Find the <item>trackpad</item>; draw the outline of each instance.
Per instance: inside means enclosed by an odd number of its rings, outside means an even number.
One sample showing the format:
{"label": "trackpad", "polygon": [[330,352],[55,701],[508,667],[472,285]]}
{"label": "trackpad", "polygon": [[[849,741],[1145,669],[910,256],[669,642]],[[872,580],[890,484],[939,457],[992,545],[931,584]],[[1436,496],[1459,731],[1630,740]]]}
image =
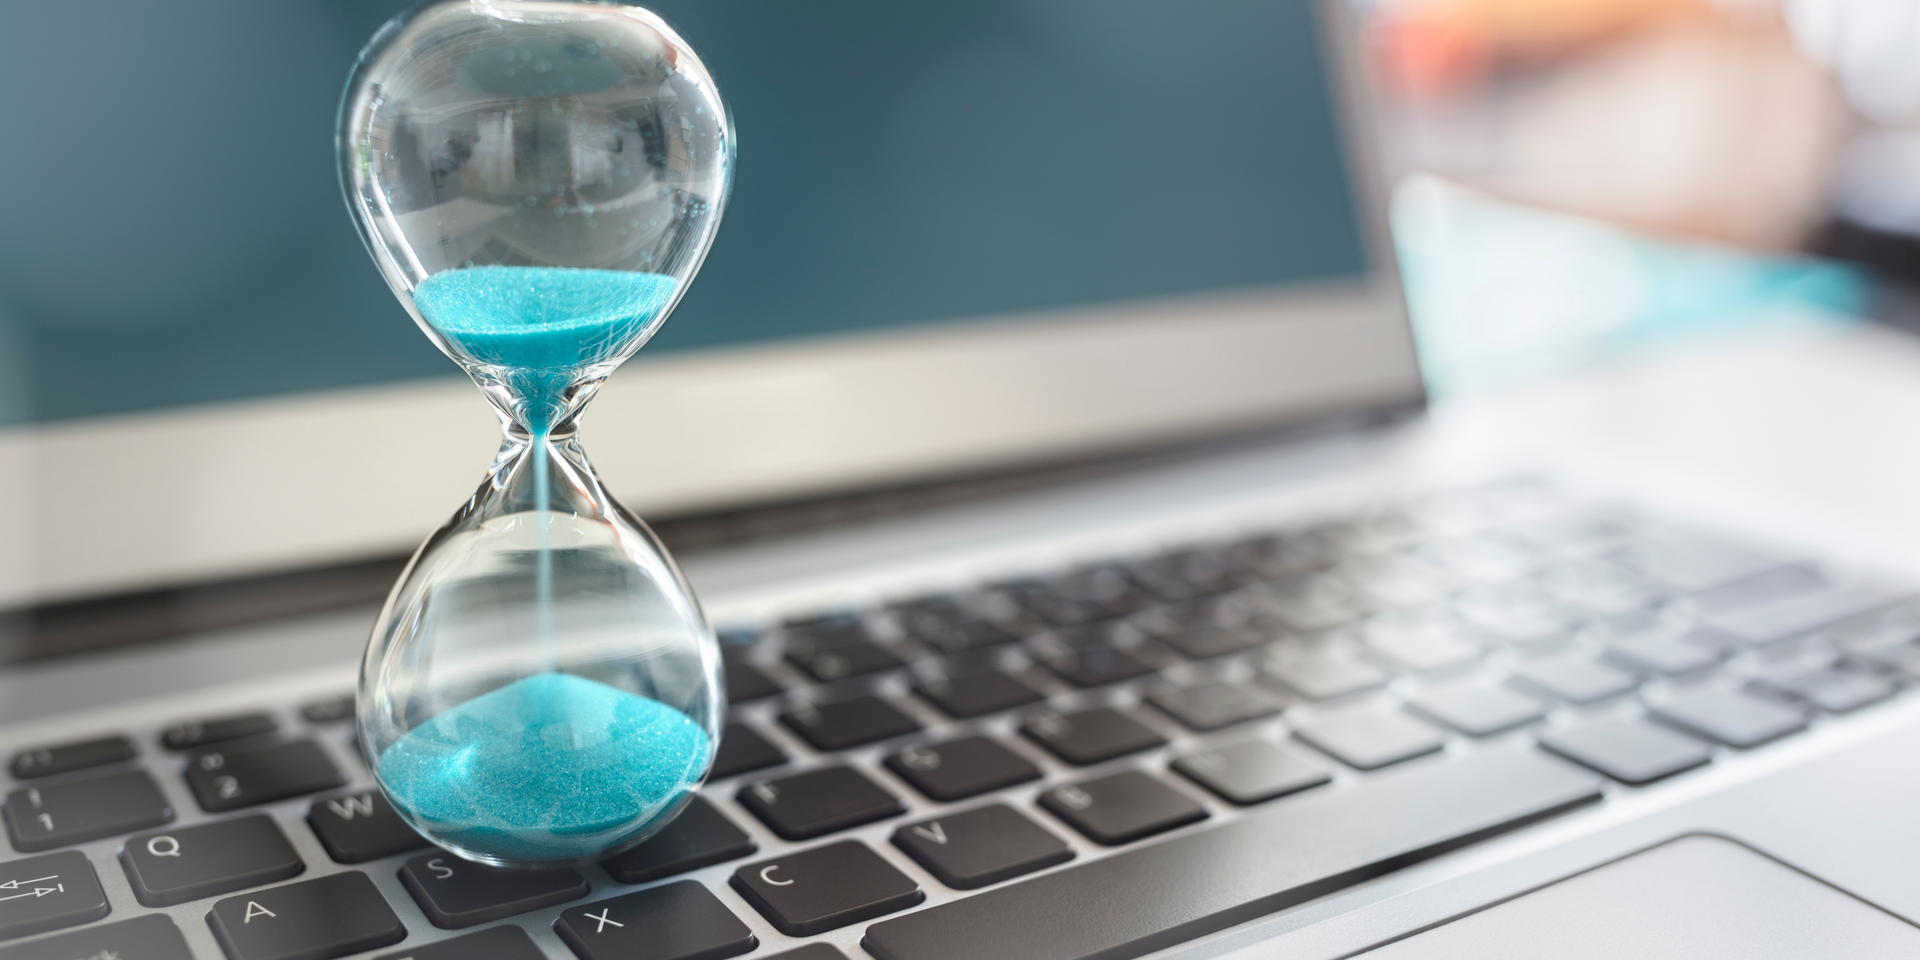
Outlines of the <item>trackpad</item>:
{"label": "trackpad", "polygon": [[1485,960],[1554,958],[1558,960],[1735,960],[1804,960],[1809,957],[1904,958],[1920,957],[1920,929],[1882,910],[1728,839],[1689,835],[1364,954],[1365,960]]}

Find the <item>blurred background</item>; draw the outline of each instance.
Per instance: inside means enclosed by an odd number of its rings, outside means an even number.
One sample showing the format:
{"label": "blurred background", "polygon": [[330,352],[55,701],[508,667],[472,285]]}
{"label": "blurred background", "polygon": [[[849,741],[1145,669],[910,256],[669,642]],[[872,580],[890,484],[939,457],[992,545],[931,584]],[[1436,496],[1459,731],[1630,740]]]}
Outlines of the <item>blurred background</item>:
{"label": "blurred background", "polygon": [[1430,385],[1442,394],[1520,382],[1705,331],[1781,323],[1845,323],[1869,316],[1912,327],[1920,260],[1920,4],[1895,0],[1372,0],[1362,5],[1369,59],[1380,95],[1383,145],[1399,189],[1394,220]]}

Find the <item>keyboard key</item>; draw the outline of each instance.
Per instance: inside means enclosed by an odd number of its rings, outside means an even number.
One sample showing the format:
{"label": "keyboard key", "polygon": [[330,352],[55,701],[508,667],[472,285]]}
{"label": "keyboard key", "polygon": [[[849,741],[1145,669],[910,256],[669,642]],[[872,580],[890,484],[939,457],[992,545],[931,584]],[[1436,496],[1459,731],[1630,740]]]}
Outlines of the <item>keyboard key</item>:
{"label": "keyboard key", "polygon": [[1353,767],[1364,770],[1375,769],[1438,751],[1444,746],[1444,739],[1433,728],[1401,715],[1368,710],[1325,719],[1296,728],[1294,736]]}
{"label": "keyboard key", "polygon": [[860,842],[844,841],[819,848],[796,852],[741,868],[732,876],[732,886],[782,932],[792,936],[810,936],[918,905],[926,896],[914,882]]}
{"label": "keyboard key", "polygon": [[1843,670],[1822,670],[1781,685],[1778,689],[1795,699],[1830,713],[1844,713],[1876,703],[1891,697],[1898,689],[1881,679]]}
{"label": "keyboard key", "polygon": [[717,780],[785,763],[788,758],[784,752],[748,725],[738,722],[728,722],[723,730],[721,741],[709,779]]}
{"label": "keyboard key", "polygon": [[1313,572],[1250,586],[1245,594],[1259,610],[1294,631],[1310,633],[1345,625],[1365,617],[1372,609],[1349,580],[1332,572]]}
{"label": "keyboard key", "polygon": [[1278,704],[1239,685],[1222,682],[1209,682],[1186,687],[1161,691],[1147,698],[1148,702],[1187,726],[1198,731],[1208,731],[1251,720],[1276,715],[1280,709]]}
{"label": "keyboard key", "polygon": [[546,954],[539,949],[525,931],[518,926],[502,925],[473,933],[380,956],[375,960],[547,960]]}
{"label": "keyboard key", "polygon": [[1854,660],[1870,669],[1894,675],[1920,679],[1920,646],[1909,642],[1884,645],[1854,654]]}
{"label": "keyboard key", "polygon": [[1157,638],[1183,656],[1192,659],[1207,659],[1241,652],[1275,641],[1283,635],[1282,627],[1267,621],[1249,621],[1229,624],[1202,623],[1156,633]]}
{"label": "keyboard key", "polygon": [[1039,778],[1042,772],[1031,763],[988,737],[974,736],[941,743],[913,747],[888,757],[885,762],[890,770],[932,799],[945,802],[963,800],[977,795]]}
{"label": "keyboard key", "polygon": [[307,820],[331,858],[339,863],[359,863],[428,846],[427,841],[405,823],[379,790],[366,791],[316,802],[308,809]]}
{"label": "keyboard key", "polygon": [[1319,651],[1288,651],[1269,658],[1262,667],[1263,673],[1291,691],[1309,699],[1324,700],[1346,696],[1380,687],[1389,679],[1385,671],[1342,654]]}
{"label": "keyboard key", "polygon": [[1422,713],[1471,736],[1488,736],[1539,720],[1546,714],[1546,706],[1533,698],[1509,690],[1486,686],[1476,681],[1464,681],[1440,686],[1430,687],[1408,698],[1408,702]]}
{"label": "keyboard key", "polygon": [[8,768],[14,778],[24,780],[53,775],[132,759],[135,755],[131,742],[123,736],[110,736],[87,741],[20,750],[13,757]]}
{"label": "keyboard key", "polygon": [[1043,663],[1062,679],[1078,687],[1089,688],[1136,678],[1153,673],[1153,667],[1130,652],[1103,643],[1076,648],[1045,659]]}
{"label": "keyboard key", "polygon": [[1118,710],[1102,707],[1064,715],[1047,712],[1035,716],[1020,727],[1021,732],[1065,761],[1078,765],[1087,765],[1163,745],[1166,741],[1159,734]]}
{"label": "keyboard key", "polygon": [[306,722],[314,724],[324,724],[352,720],[355,716],[356,703],[354,694],[346,693],[324,699],[309,702],[301,706],[300,711]]}
{"label": "keyboard key", "polygon": [[1722,656],[1719,650],[1711,646],[1677,637],[1643,634],[1610,641],[1607,645],[1607,658],[1628,669],[1644,673],[1671,676],[1685,675],[1718,664]]}
{"label": "keyboard key", "polygon": [[813,943],[796,949],[767,957],[763,960],[848,960],[846,955],[828,943]]}
{"label": "keyboard key", "polygon": [[788,661],[820,682],[827,682],[889,670],[902,666],[905,662],[889,651],[870,641],[862,640],[825,647],[796,643],[790,639],[786,654]]}
{"label": "keyboard key", "polygon": [[120,857],[136,899],[148,906],[167,906],[290,878],[303,872],[306,867],[274,820],[265,814],[133,836],[127,842]]}
{"label": "keyboard key", "polygon": [[899,800],[864,776],[849,767],[826,767],[775,780],[762,780],[745,785],[737,795],[737,800],[783,838],[797,842],[906,812]]}
{"label": "keyboard key", "polygon": [[728,702],[736,704],[748,702],[781,693],[784,689],[781,685],[758,667],[732,658],[724,658],[723,665]]}
{"label": "keyboard key", "polygon": [[1638,679],[1631,674],[1579,655],[1568,655],[1526,663],[1514,672],[1513,678],[1521,684],[1541,691],[1573,704],[1586,705],[1630,692],[1638,685]]}
{"label": "keyboard key", "polygon": [[1638,720],[1607,719],[1572,728],[1551,731],[1540,736],[1539,743],[1552,752],[1587,766],[1619,781],[1634,785],[1644,784],[1706,764],[1711,760],[1711,752],[1706,744],[1685,735]]}
{"label": "keyboard key", "polygon": [[897,605],[890,610],[905,634],[948,655],[957,654],[1011,642],[1019,638],[1019,634],[1000,624],[984,618],[952,597],[936,596]]}
{"label": "keyboard key", "polygon": [[869,926],[862,945],[879,960],[1056,960],[1063,957],[1129,958],[1159,950],[1295,905],[1494,834],[1523,826],[1601,798],[1598,782],[1543,755],[1494,751],[1375,778],[1340,791],[1308,796],[1256,811],[1239,820],[1003,886]]}
{"label": "keyboard key", "polygon": [[1385,615],[1369,621],[1361,631],[1362,641],[1373,655],[1405,670],[1423,673],[1459,667],[1479,659],[1484,653],[1482,646],[1470,639],[1469,631],[1452,617],[1433,615]]}
{"label": "keyboard key", "polygon": [[1904,591],[1879,585],[1831,586],[1755,607],[1746,607],[1706,617],[1704,624],[1751,647],[1766,647],[1890,605],[1905,596]]}
{"label": "keyboard key", "polygon": [[1459,596],[1454,605],[1455,614],[1478,633],[1509,644],[1531,646],[1556,642],[1569,636],[1579,624],[1579,617],[1527,582],[1469,589]]}
{"label": "keyboard key", "polygon": [[14,938],[91,922],[107,915],[110,909],[95,872],[85,855],[76,851],[65,852],[0,863],[0,939]]}
{"label": "keyboard key", "polygon": [[914,692],[950,716],[962,719],[987,715],[1041,700],[1044,695],[1017,679],[995,669],[977,672],[927,678],[914,687]]}
{"label": "keyboard key", "polygon": [[1239,585],[1241,578],[1234,566],[1223,553],[1213,550],[1181,550],[1164,554],[1134,565],[1130,572],[1134,580],[1157,599],[1167,602],[1177,602],[1230,590]]}
{"label": "keyboard key", "polygon": [[1628,545],[1617,554],[1621,562],[1683,592],[1701,593],[1754,577],[1785,565],[1788,559],[1749,547],[1686,531],[1664,530],[1647,535]]}
{"label": "keyboard key", "polygon": [[783,723],[817,749],[824,751],[835,751],[917,732],[922,729],[918,722],[892,705],[876,697],[864,696],[833,702],[800,706],[779,716]]}
{"label": "keyboard key", "polygon": [[193,757],[184,776],[202,808],[210,812],[221,812],[339,787],[345,780],[315,741],[296,741],[247,749],[212,751]]}
{"label": "keyboard key", "polygon": [[194,960],[177,926],[166,916],[156,914],[104,925],[10,947],[0,947],[0,960],[142,960]]}
{"label": "keyboard key", "polygon": [[904,826],[895,831],[891,841],[949,887],[969,891],[1073,859],[1073,850],[1065,842],[1005,805],[997,804]]}
{"label": "keyboard key", "polygon": [[720,960],[754,950],[759,942],[749,929],[698,881],[687,880],[566,909],[554,923],[554,931],[583,960]]}
{"label": "keyboard key", "polygon": [[366,874],[352,871],[239,895],[216,902],[206,918],[229,960],[327,960],[392,944],[406,938],[407,931]]}
{"label": "keyboard key", "polygon": [[1251,740],[1185,754],[1173,760],[1172,769],[1235,804],[1250,805],[1330,782],[1330,773],[1324,764],[1299,750],[1261,740]]}
{"label": "keyboard key", "polygon": [[1808,720],[1800,710],[1734,691],[1708,690],[1688,694],[1652,705],[1649,710],[1656,718],[1687,731],[1732,747],[1751,748],[1805,729]]}
{"label": "keyboard key", "polygon": [[1095,842],[1112,847],[1207,818],[1208,813],[1200,804],[1142,771],[1130,770],[1081,783],[1061,786],[1043,792],[1038,799],[1041,806]]}
{"label": "keyboard key", "polygon": [[139,770],[80,780],[19,788],[8,793],[4,811],[7,829],[18,852],[34,852],[88,841],[170,822],[175,813],[149,774]]}
{"label": "keyboard key", "polygon": [[822,649],[870,641],[872,634],[865,620],[859,614],[842,612],[822,616],[790,620],[782,624],[788,647],[803,646],[813,649]]}
{"label": "keyboard key", "polygon": [[170,750],[186,750],[242,738],[273,733],[277,728],[277,724],[272,717],[264,713],[252,713],[224,718],[180,722],[166,729],[162,736],[162,744]]}
{"label": "keyboard key", "polygon": [[611,859],[602,861],[602,865],[615,880],[622,883],[643,883],[749,855],[757,851],[757,844],[701,796],[696,795],[670,824],[640,845]]}
{"label": "keyboard key", "polygon": [[434,925],[446,929],[461,929],[584,897],[589,891],[588,883],[578,871],[568,867],[542,869],[497,867],[467,861],[439,850],[409,858],[398,871],[403,884]]}

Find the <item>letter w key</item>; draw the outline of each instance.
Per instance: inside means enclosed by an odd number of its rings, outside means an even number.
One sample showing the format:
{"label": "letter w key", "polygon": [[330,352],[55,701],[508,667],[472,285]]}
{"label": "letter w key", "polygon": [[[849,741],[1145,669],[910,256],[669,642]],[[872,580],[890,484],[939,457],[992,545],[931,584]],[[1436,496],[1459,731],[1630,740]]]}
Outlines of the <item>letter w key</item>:
{"label": "letter w key", "polygon": [[370,790],[316,802],[309,809],[308,820],[316,835],[335,862],[356,863],[426,847],[426,841],[406,824],[380,792]]}

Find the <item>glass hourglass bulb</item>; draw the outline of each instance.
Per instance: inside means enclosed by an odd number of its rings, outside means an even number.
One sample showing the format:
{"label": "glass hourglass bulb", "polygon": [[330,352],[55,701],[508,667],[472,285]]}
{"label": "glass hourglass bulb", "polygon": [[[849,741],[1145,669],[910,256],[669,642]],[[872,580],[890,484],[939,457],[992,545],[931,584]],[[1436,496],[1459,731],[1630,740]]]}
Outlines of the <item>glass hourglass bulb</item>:
{"label": "glass hourglass bulb", "polygon": [[657,539],[605,492],[578,442],[576,421],[601,382],[656,331],[686,289],[712,241],[730,185],[734,142],[725,106],[700,59],[663,21],[641,8],[542,0],[458,0],[427,6],[382,27],[360,56],[341,106],[339,144],[346,201],[381,271],[426,335],[471,375],[499,416],[506,437],[480,489],[417,552],[374,625],[357,698],[361,748],[374,777],[401,816],[437,844],[470,859],[499,864],[559,863],[600,857],[640,843],[672,819],[711,766],[724,707],[717,643],[686,583]]}

